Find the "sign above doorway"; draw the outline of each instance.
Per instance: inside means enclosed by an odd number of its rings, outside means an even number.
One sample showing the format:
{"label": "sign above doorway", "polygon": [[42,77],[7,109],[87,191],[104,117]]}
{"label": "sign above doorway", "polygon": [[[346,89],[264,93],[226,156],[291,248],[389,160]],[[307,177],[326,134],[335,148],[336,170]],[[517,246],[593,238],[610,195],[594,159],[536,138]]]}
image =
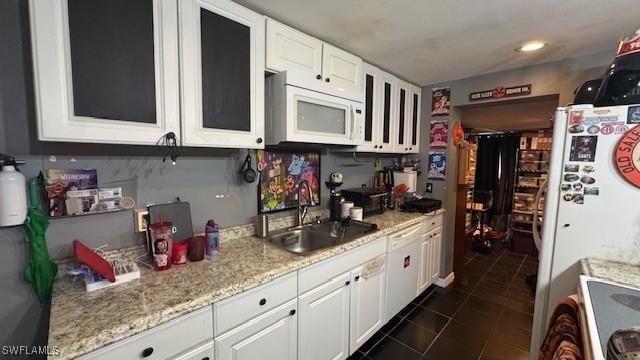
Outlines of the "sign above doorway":
{"label": "sign above doorway", "polygon": [[525,85],[521,85],[508,87],[504,87],[500,86],[490,90],[485,90],[481,91],[473,92],[469,94],[469,101],[475,101],[493,99],[498,99],[507,97],[524,96],[531,95],[532,87],[530,83]]}

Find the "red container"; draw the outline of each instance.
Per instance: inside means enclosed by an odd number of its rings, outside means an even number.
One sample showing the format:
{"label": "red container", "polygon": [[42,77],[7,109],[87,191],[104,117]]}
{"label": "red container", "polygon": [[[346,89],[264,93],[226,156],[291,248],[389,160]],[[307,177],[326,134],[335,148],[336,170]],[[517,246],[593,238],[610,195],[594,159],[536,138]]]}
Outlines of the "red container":
{"label": "red container", "polygon": [[181,265],[187,263],[188,243],[187,241],[178,241],[180,242],[176,242],[173,244],[172,263],[175,265]]}

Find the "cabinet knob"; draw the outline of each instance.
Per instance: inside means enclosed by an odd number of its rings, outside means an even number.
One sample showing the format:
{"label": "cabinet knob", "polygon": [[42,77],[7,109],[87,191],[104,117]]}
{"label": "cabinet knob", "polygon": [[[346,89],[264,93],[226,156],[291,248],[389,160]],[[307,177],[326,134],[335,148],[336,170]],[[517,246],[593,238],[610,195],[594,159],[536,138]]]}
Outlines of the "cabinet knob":
{"label": "cabinet knob", "polygon": [[142,356],[144,357],[148,357],[152,355],[154,350],[152,347],[148,347],[142,351]]}
{"label": "cabinet knob", "polygon": [[321,80],[322,78],[322,77],[319,73],[317,76],[316,74],[316,79]]}
{"label": "cabinet knob", "polygon": [[330,82],[330,78],[327,77],[325,80],[328,84]]}
{"label": "cabinet knob", "polygon": [[261,306],[265,305],[267,301],[265,300],[267,299],[263,298],[259,301],[259,305]]}
{"label": "cabinet knob", "polygon": [[408,148],[405,148],[405,151],[408,151]]}
{"label": "cabinet knob", "polygon": [[263,139],[261,138],[257,138],[257,143],[259,144],[263,142]]}
{"label": "cabinet knob", "polygon": [[355,281],[359,281],[360,277],[359,275],[355,277]]}
{"label": "cabinet knob", "polygon": [[381,150],[383,146],[381,145],[379,147]]}
{"label": "cabinet knob", "polygon": [[345,283],[345,287],[346,286],[350,285],[350,281],[346,281]]}
{"label": "cabinet knob", "polygon": [[565,224],[562,226],[566,228],[570,227],[570,224]]}
{"label": "cabinet knob", "polygon": [[291,315],[289,316],[292,316],[296,314],[296,310],[294,309],[292,310],[291,310],[289,314]]}
{"label": "cabinet knob", "polygon": [[202,360],[210,360],[210,358],[209,357],[206,357],[202,358]]}

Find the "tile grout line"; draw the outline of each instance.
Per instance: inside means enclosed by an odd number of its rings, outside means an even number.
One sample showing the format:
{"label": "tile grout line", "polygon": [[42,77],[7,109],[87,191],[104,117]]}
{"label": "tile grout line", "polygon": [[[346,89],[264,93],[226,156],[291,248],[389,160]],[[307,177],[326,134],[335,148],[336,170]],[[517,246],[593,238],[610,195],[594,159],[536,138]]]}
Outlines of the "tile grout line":
{"label": "tile grout line", "polygon": [[[489,339],[494,330],[495,329],[490,329],[489,331],[489,335],[487,336],[487,340],[482,345],[482,349],[481,349],[479,354],[478,355],[478,360],[482,359],[482,355],[484,355],[484,352],[487,348],[487,344],[489,343]],[[504,252],[498,256],[491,266],[487,272],[488,273],[498,262],[503,255],[504,257]],[[505,306],[503,303],[497,316],[496,321],[498,321],[498,320],[504,311]]]}
{"label": "tile grout line", "polygon": [[[384,332],[380,331],[383,335],[380,340],[379,340],[374,344],[372,345],[368,351],[362,353],[365,357],[381,342],[387,337],[389,337],[405,346],[406,347],[408,347],[408,346],[389,334],[392,331],[404,320],[405,320],[407,316],[415,310],[414,308],[413,310],[403,316],[400,316],[400,321],[391,328],[388,332]],[[425,299],[429,297],[434,293],[436,289],[434,287],[428,294],[425,298]],[[413,349],[409,347],[410,349],[417,353],[420,353]],[[413,304],[417,306],[416,307],[420,305],[418,304]],[[410,321],[412,324],[414,323]]]}
{"label": "tile grout line", "polygon": [[[523,262],[524,264],[524,259],[526,259],[526,254],[524,258],[523,258],[518,266],[518,268],[515,272],[515,274],[508,286],[507,291],[508,293],[511,286],[517,275],[522,267]],[[489,338],[493,332],[493,329],[489,334],[489,336],[487,340],[484,344],[482,349],[478,357],[478,360],[482,359],[482,357],[485,353],[486,347],[489,341]],[[507,303],[503,304],[499,313],[497,319],[500,319],[506,308],[506,304]],[[497,260],[496,258],[496,264],[500,258],[505,254],[503,253]],[[507,295],[507,302],[509,298]],[[509,344],[513,346],[515,345],[511,344]]]}
{"label": "tile grout line", "polygon": [[[471,292],[469,292],[464,299],[450,317],[447,316],[443,314],[441,314],[433,310],[426,308],[424,309],[430,310],[436,313],[444,316],[448,318],[448,321],[436,335],[434,338],[422,354],[423,358],[426,354],[433,345],[447,328],[453,319],[453,318],[458,312],[462,306],[466,303],[468,299],[471,295]],[[478,255],[477,252],[474,256],[474,258]]]}

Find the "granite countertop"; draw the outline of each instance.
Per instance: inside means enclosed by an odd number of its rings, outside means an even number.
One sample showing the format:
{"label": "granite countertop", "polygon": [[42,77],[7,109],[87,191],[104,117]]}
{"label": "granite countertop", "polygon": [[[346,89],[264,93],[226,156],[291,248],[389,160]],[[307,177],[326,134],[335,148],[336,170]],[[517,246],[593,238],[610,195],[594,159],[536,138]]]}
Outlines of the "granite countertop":
{"label": "granite countertop", "polygon": [[635,287],[640,287],[640,265],[590,257],[581,260],[582,272],[585,275],[615,282]]}
{"label": "granite countertop", "polygon": [[367,217],[365,221],[378,224],[378,231],[341,245],[304,256],[295,255],[275,247],[253,236],[248,236],[221,242],[221,251],[218,255],[160,272],[141,267],[141,278],[128,283],[90,293],[85,292],[84,287],[67,279],[56,280],[52,299],[48,346],[58,346],[62,353],[58,359],[72,359],[131,336],[223,299],[253,288],[279,277],[357,247],[417,222],[429,215],[391,211],[384,214]]}

